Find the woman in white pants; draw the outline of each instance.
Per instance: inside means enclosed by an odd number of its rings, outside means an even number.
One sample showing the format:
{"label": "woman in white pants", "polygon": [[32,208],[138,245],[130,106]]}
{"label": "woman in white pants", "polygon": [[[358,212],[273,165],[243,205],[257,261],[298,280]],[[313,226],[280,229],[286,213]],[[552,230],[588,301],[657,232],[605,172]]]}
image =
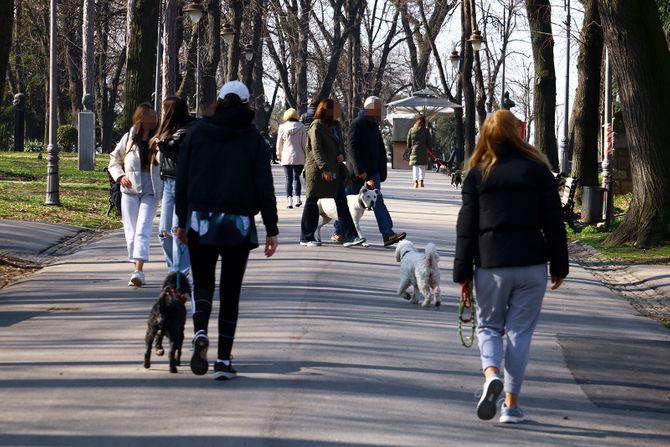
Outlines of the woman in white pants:
{"label": "woman in white pants", "polygon": [[122,198],[121,203],[123,223],[128,253],[128,260],[134,264],[134,270],[127,285],[139,287],[145,284],[143,269],[144,263],[149,260],[149,251],[152,224],[163,189],[157,152],[150,148],[149,141],[157,124],[156,114],[150,103],[143,103],[138,106],[133,115],[133,126],[121,139],[115,149],[110,155],[109,172],[121,186]]}
{"label": "woman in white pants", "polygon": [[428,150],[432,145],[432,136],[430,131],[426,125],[426,120],[424,116],[418,116],[414,125],[409,131],[407,137],[407,145],[409,152],[409,165],[412,166],[414,183],[413,184],[414,188],[424,187],[424,180],[426,167],[428,163]]}

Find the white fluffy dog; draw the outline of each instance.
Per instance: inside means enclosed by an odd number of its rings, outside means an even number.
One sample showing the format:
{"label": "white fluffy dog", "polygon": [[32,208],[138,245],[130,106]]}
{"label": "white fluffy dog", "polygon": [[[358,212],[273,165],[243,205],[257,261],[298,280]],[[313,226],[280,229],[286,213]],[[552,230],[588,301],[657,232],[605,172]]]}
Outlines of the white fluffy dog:
{"label": "white fluffy dog", "polygon": [[[358,194],[347,195],[347,201],[349,210],[359,237],[363,237],[360,227],[360,219],[366,210],[372,210],[380,192],[378,189],[369,189],[364,185]],[[321,217],[319,224],[316,231],[316,239],[321,241],[321,228],[332,220],[338,218],[335,200],[329,198],[327,199],[319,199],[318,202],[319,213]]]}
{"label": "white fluffy dog", "polygon": [[[412,303],[418,303],[420,295],[423,295],[422,307],[429,306],[432,301],[436,306],[440,306],[440,276],[438,263],[439,259],[435,244],[431,243],[427,244],[423,253],[419,252],[411,241],[407,240],[403,240],[398,243],[395,253],[396,259],[400,264],[400,270],[401,276],[398,294]],[[411,284],[414,292],[410,295],[407,290]]]}

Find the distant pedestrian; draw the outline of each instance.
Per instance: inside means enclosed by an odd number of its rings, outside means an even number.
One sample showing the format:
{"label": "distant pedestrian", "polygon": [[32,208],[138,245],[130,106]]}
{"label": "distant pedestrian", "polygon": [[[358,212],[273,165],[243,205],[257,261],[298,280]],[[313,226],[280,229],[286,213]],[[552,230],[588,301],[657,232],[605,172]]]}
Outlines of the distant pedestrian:
{"label": "distant pedestrian", "polygon": [[305,113],[301,114],[299,121],[305,125],[307,130],[314,119],[315,114],[320,101],[317,97],[316,97],[311,100]]}
{"label": "distant pedestrian", "polygon": [[[287,208],[299,207],[302,205],[301,196],[301,183],[300,176],[304,167],[306,156],[305,152],[307,143],[307,135],[305,125],[298,120],[298,112],[293,108],[289,108],[283,115],[284,123],[279,126],[277,134],[277,141],[276,152],[285,173],[285,189],[287,200]],[[293,197],[295,194],[295,202]]]}
{"label": "distant pedestrian", "polygon": [[190,260],[187,245],[179,242],[174,234],[177,227],[175,208],[175,190],[179,147],[186,134],[188,127],[195,119],[188,114],[188,107],[184,100],[176,96],[166,97],[163,103],[163,115],[155,137],[152,140],[152,149],[158,150],[160,162],[160,174],[164,184],[159,227],[159,240],[165,255],[168,271],[172,272],[178,270],[187,275],[190,270]]}
{"label": "distant pedestrian", "polygon": [[145,285],[145,276],[143,270],[144,263],[149,260],[149,251],[152,225],[163,190],[163,182],[160,177],[160,169],[156,151],[150,148],[149,143],[157,124],[156,114],[151,104],[142,102],[135,110],[132,119],[133,124],[130,130],[123,136],[110,156],[108,168],[110,175],[120,184],[122,193],[121,203],[123,227],[127,245],[128,259],[134,266],[128,285],[139,287]]}
{"label": "distant pedestrian", "polygon": [[413,126],[409,131],[407,137],[407,147],[409,151],[409,165],[412,166],[413,172],[414,188],[424,187],[424,181],[425,173],[428,162],[428,151],[432,146],[432,136],[430,131],[426,125],[426,121],[425,116],[419,116]]}
{"label": "distant pedestrian", "polygon": [[306,199],[301,222],[301,231],[300,244],[304,246],[320,246],[321,242],[316,240],[315,234],[319,221],[318,198],[331,198],[335,199],[342,238],[341,242],[346,246],[360,245],[366,240],[358,236],[348,207],[344,185],[344,180],[347,174],[347,170],[342,163],[345,159],[343,137],[339,120],[341,113],[340,105],[332,99],[324,99],[319,104],[308,132],[309,138],[305,168],[306,194]]}
{"label": "distant pedestrian", "polygon": [[231,355],[238,319],[241,287],[250,251],[260,246],[254,217],[260,211],[266,231],[264,254],[271,258],[277,247],[277,210],[270,164],[262,137],[253,123],[254,113],[249,107],[249,90],[240,81],[230,81],[221,88],[213,113],[193,124],[181,145],[176,187],[176,209],[178,220],[177,238],[188,243],[191,258],[194,292],[192,307],[194,331],[191,371],[197,375],[204,375],[209,367],[207,352],[209,346],[208,327],[215,288],[215,273],[218,259],[222,258],[219,287],[218,349],[213,378],[219,380],[236,378],[236,372],[231,363]]}
{"label": "distant pedestrian", "polygon": [[[497,399],[504,387],[505,397],[501,407],[500,423],[520,423],[525,419],[518,403],[529,355],[531,339],[538,320],[547,284],[547,261],[553,290],[559,287],[568,273],[568,253],[560,201],[554,179],[545,156],[519,137],[519,121],[508,110],[499,110],[485,120],[480,139],[469,162],[469,172],[463,184],[462,194],[463,204],[458,216],[456,250],[453,274],[454,281],[460,283],[462,295],[469,295],[469,284],[474,280],[476,291],[477,335],[485,379],[482,395],[477,406],[477,417],[487,420],[495,417],[498,407]],[[504,362],[504,383],[499,371]],[[508,339],[504,350],[504,337]]]}
{"label": "distant pedestrian", "polygon": [[[352,122],[349,132],[349,145],[351,153],[351,161],[356,182],[359,188],[367,180],[373,180],[377,189],[381,191],[382,184],[387,178],[387,156],[379,125],[382,114],[382,102],[380,98],[372,96],[367,98],[364,103],[364,108]],[[380,193],[374,207],[374,212],[383,241],[385,246],[393,245],[406,237],[406,233],[402,232],[396,233],[393,228],[393,221]]]}

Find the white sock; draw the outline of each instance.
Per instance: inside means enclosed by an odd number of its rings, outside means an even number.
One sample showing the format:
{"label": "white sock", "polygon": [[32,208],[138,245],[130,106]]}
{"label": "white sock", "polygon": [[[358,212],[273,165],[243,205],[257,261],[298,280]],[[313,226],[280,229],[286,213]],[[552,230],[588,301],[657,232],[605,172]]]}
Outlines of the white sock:
{"label": "white sock", "polygon": [[230,366],[230,360],[222,360],[217,358],[217,363],[222,363],[227,366]]}

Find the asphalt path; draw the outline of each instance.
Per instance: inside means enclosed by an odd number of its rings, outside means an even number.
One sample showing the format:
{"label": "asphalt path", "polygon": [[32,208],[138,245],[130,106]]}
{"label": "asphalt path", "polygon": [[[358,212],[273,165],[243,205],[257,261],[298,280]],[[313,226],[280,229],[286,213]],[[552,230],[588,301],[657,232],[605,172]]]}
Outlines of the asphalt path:
{"label": "asphalt path", "polygon": [[[516,427],[481,421],[475,416],[476,394],[482,383],[477,349],[461,347],[457,334],[457,289],[451,280],[456,218],[461,199],[444,174],[429,172],[424,189],[412,189],[409,171],[392,171],[383,190],[397,230],[407,231],[410,239],[421,248],[430,241],[438,245],[444,305],[423,309],[396,296],[399,270],[392,248],[384,248],[372,214],[364,214],[361,227],[372,246],[349,248],[328,244],[313,249],[297,245],[301,209],[286,209],[279,193],[280,245],[274,258],[264,259],[261,249],[253,251],[245,278],[234,356],[239,378],[226,382],[213,381],[211,374],[195,377],[188,368],[192,323],[188,321],[183,363],[178,374],[169,374],[166,357],[155,357],[151,370],[142,368],[143,342],[147,316],[166,272],[157,238],[152,245],[151,260],[146,267],[148,285],[140,290],[126,286],[132,266],[124,261],[125,245],[122,232],[117,230],[0,292],[0,446],[327,446],[670,446],[669,332],[653,321],[637,315],[628,302],[609,291],[589,273],[573,264],[565,286],[548,293],[534,342],[521,402],[529,421]],[[283,175],[279,167],[273,167],[277,192],[283,191]],[[209,329],[215,333],[215,317]]]}

